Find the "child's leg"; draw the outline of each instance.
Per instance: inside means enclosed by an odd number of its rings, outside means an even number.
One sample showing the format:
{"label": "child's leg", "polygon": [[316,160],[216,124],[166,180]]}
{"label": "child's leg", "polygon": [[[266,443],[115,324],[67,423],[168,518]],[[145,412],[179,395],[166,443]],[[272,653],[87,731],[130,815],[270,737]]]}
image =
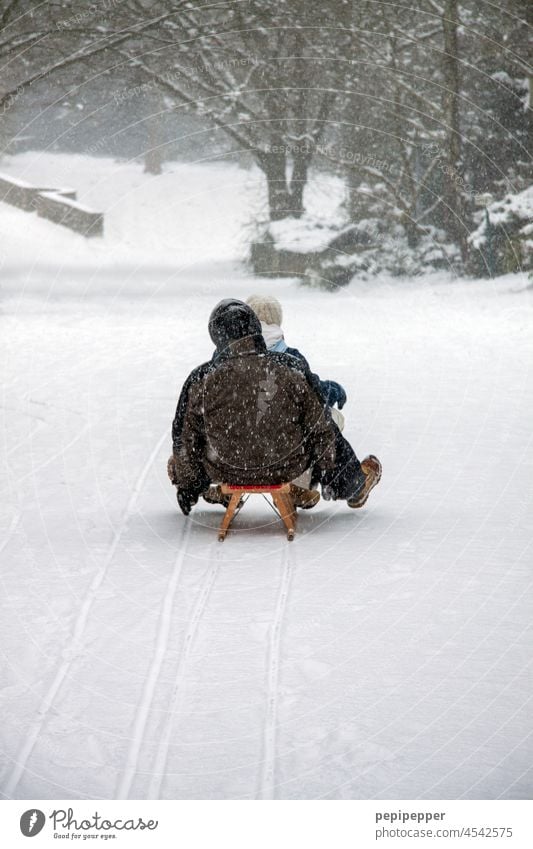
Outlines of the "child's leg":
{"label": "child's leg", "polygon": [[352,447],[342,435],[337,426],[333,425],[335,432],[335,445],[336,451],[335,468],[322,473],[317,477],[313,472],[313,483],[321,482],[323,495],[325,490],[335,499],[345,500],[349,498],[362,487],[365,481],[365,475],[360,463]]}

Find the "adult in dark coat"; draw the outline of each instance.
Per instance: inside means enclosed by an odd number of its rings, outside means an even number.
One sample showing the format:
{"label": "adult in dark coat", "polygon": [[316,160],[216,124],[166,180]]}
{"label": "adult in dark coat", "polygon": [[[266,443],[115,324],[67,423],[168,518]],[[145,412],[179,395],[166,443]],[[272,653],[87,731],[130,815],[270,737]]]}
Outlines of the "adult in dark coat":
{"label": "adult in dark coat", "polygon": [[180,397],[173,425],[173,468],[180,506],[185,514],[211,483],[279,484],[292,480],[310,466],[323,470],[333,469],[335,462],[334,432],[317,396],[309,384],[303,368],[290,368],[281,356],[267,352],[259,321],[251,309],[240,301],[229,299],[218,304],[210,317],[209,331],[217,350],[211,361],[194,370],[186,381]]}
{"label": "adult in dark coat", "polygon": [[365,475],[352,449],[333,424],[315,388],[309,371],[301,361],[285,354],[268,352],[261,331],[261,325],[252,309],[241,301],[227,298],[215,307],[209,321],[209,333],[217,349],[212,359],[194,370],[186,380],[179,399],[172,429],[173,455],[169,462],[169,476],[177,487],[180,506],[185,515],[212,483],[247,484],[276,484],[293,480],[309,468],[313,468],[313,478],[334,498],[348,498],[360,491],[365,482]]}

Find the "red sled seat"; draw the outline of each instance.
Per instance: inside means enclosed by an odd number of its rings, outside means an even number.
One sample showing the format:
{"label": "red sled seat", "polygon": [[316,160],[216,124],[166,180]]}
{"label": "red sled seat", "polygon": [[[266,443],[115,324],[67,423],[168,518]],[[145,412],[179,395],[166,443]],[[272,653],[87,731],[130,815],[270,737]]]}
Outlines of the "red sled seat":
{"label": "red sled seat", "polygon": [[270,495],[274,504],[275,509],[286,527],[288,540],[293,541],[296,527],[296,510],[290,492],[290,483],[274,485],[235,485],[221,484],[221,493],[231,496],[229,503],[219,529],[218,536],[219,541],[224,541],[232,521],[244,497],[254,494]]}

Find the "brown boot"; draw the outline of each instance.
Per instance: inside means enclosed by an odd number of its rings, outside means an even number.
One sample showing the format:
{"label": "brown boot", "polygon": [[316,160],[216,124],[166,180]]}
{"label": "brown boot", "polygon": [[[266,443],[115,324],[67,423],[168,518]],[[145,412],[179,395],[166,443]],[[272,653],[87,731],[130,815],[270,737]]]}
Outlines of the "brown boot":
{"label": "brown boot", "polygon": [[380,481],[382,473],[382,467],[378,458],[373,455],[370,455],[361,462],[361,468],[365,475],[365,482],[360,490],[353,496],[347,500],[348,506],[352,508],[360,508],[365,504],[371,491]]}
{"label": "brown boot", "polygon": [[311,509],[320,501],[320,493],[315,490],[306,489],[291,483],[290,494],[295,507],[298,507],[302,509]]}

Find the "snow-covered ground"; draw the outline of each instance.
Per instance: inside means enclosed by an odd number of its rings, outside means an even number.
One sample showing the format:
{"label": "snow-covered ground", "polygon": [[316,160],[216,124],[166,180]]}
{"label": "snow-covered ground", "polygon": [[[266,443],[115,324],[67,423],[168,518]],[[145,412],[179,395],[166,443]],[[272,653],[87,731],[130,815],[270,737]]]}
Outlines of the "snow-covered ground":
{"label": "snow-covered ground", "polygon": [[[74,188],[82,204],[104,213],[104,239],[87,239],[31,214],[0,203],[0,297],[12,291],[51,297],[73,296],[154,294],[173,293],[183,288],[183,280],[195,282],[195,290],[212,282],[218,287],[229,286],[234,273],[231,265],[246,256],[249,242],[266,207],[265,181],[258,169],[247,170],[230,163],[168,163],[162,175],[155,177],[144,174],[139,163],[70,155],[28,153],[0,161],[0,172],[38,186],[45,180],[51,186]],[[306,198],[310,216],[342,219],[339,210],[345,194],[342,182],[336,177],[323,175],[314,177]]]}
{"label": "snow-covered ground", "polygon": [[[443,275],[416,281],[384,280],[351,286],[335,295],[302,288],[294,281],[257,281],[237,265],[258,193],[257,175],[229,165],[177,166],[153,181],[138,166],[26,154],[1,166],[20,179],[52,179],[78,189],[80,201],[106,210],[106,238],[90,242],[35,217],[0,204],[0,310],[2,381],[2,497],[0,503],[3,610],[0,627],[3,662],[0,678],[0,789],[4,796],[19,798],[530,798],[533,791],[531,557],[532,289],[525,276],[478,282],[450,281]],[[211,354],[205,321],[216,300],[229,295],[245,297],[253,291],[274,291],[284,303],[286,338],[305,352],[320,375],[340,380],[348,391],[346,433],[361,456],[373,450],[383,461],[384,477],[363,511],[327,502],[300,516],[297,538],[289,545],[271,510],[258,497],[247,504],[223,546],[216,539],[220,508],[199,505],[187,521],[178,511],[165,469],[177,393],[189,370]]]}

